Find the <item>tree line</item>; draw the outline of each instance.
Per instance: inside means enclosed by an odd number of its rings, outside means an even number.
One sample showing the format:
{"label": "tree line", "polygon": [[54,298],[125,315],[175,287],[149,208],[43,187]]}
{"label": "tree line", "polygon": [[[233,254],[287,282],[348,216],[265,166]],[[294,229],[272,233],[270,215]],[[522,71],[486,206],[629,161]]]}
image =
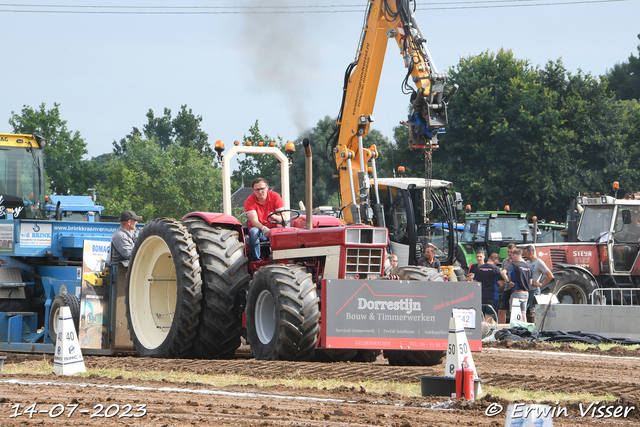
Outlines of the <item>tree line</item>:
{"label": "tree line", "polygon": [[[439,136],[439,148],[433,151],[433,177],[450,181],[473,210],[500,209],[509,204],[512,211],[524,212],[548,220],[564,220],[571,196],[586,192],[612,193],[611,184],[618,180],[622,194],[640,191],[640,174],[636,160],[640,152],[640,45],[638,57],[631,55],[628,61],[616,64],[602,76],[567,71],[560,60],[550,61],[543,66],[533,66],[526,60],[515,58],[512,51],[505,49],[468,56],[449,69],[448,85],[459,84],[459,89],[448,105],[449,123],[444,134]],[[200,127],[202,119],[184,104],[174,118],[168,108],[160,118],[149,109],[146,124],[113,143],[113,151],[85,161],[86,143],[78,131],[70,131],[61,116],[59,103],[49,109],[42,103],[37,109],[26,105],[19,114],[13,111],[9,122],[15,133],[39,133],[50,142],[45,151],[45,173],[48,194],[87,194],[87,189],[94,188],[106,214],[116,215],[123,210],[132,209],[147,219],[158,217],[180,217],[191,211],[222,211],[222,174],[207,134]],[[314,205],[339,205],[339,185],[332,157],[325,144],[335,127],[335,120],[327,115],[294,142],[298,148],[290,170],[292,208],[304,199],[304,155],[301,142],[304,137],[311,139],[313,151]],[[405,166],[408,176],[425,177],[424,151],[410,151],[406,127],[395,126],[392,141],[374,129],[364,138],[365,147],[375,143],[381,155],[377,162],[379,178],[393,176],[397,166]],[[259,155],[241,157],[232,176],[232,192],[259,176],[267,178],[274,189],[279,190],[280,168],[275,158]],[[284,151],[285,140],[260,133],[258,120],[244,136],[244,141],[272,141]]]}

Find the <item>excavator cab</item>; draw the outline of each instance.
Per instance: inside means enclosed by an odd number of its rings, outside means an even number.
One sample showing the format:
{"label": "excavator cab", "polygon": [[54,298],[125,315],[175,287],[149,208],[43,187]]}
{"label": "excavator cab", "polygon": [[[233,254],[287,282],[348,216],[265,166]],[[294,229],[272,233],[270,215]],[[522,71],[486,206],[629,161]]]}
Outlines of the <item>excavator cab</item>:
{"label": "excavator cab", "polygon": [[405,204],[399,189],[393,188],[388,188],[388,191],[383,191],[381,195],[382,200],[385,210],[386,225],[389,230],[390,239],[395,242],[406,244],[408,244],[408,231],[407,212]]}
{"label": "excavator cab", "polygon": [[[441,218],[450,230],[455,228],[455,200],[449,190],[451,186],[450,181],[430,180],[431,203],[427,208],[425,194],[428,189],[423,178],[378,178],[380,201],[385,217],[385,224],[389,231],[390,252],[398,256],[399,265],[416,265],[418,260],[424,255],[424,249],[428,243],[435,243],[431,223],[427,219],[425,212],[430,212],[431,219]],[[443,265],[452,264],[456,238],[456,233],[448,233],[446,241],[441,238],[442,245],[437,245],[436,255]],[[434,210],[434,206],[439,209]]]}

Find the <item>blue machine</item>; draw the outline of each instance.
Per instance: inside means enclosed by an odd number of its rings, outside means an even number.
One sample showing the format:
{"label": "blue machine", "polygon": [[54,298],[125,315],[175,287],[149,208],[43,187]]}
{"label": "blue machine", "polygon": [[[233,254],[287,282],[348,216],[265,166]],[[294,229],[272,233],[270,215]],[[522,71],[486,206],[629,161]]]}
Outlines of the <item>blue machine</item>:
{"label": "blue machine", "polygon": [[[103,207],[95,205],[89,196],[51,196],[50,202],[44,198],[44,174],[42,168],[42,150],[47,141],[35,135],[18,135],[0,134],[0,351],[41,352],[54,353],[52,338],[52,314],[56,307],[70,306],[73,315],[78,315],[83,276],[83,246],[86,241],[110,242],[111,236],[120,224],[99,222]],[[117,271],[115,267],[109,267],[108,279],[102,291],[111,293],[108,300],[115,301]],[[110,322],[115,322],[115,314],[110,312],[108,316]],[[98,354],[110,353],[102,348],[93,353]]]}
{"label": "blue machine", "polygon": [[[0,351],[15,351],[53,352],[54,348],[50,336],[51,307],[56,297],[65,293],[79,301],[82,287],[82,263],[83,245],[86,240],[110,242],[111,235],[119,227],[119,223],[81,222],[42,220],[16,220],[10,219],[0,220],[0,310]],[[109,288],[111,292],[115,292],[116,267],[111,267]],[[79,212],[76,205],[73,212]],[[115,293],[111,299],[115,300]]]}

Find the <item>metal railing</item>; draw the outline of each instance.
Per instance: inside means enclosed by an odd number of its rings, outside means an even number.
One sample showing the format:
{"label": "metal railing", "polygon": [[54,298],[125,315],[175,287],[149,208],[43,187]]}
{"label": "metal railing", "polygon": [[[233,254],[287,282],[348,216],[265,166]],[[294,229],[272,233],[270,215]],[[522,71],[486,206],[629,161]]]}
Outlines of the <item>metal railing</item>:
{"label": "metal railing", "polygon": [[640,294],[638,293],[639,289],[619,288],[600,288],[590,292],[590,300],[592,305],[631,306],[636,306],[640,305]]}

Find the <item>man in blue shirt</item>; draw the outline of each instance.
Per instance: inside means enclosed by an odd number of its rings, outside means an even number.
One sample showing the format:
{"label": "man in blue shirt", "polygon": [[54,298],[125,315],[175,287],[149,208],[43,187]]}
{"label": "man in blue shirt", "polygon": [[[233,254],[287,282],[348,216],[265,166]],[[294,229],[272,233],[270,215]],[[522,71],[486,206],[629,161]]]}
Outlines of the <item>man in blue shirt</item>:
{"label": "man in blue shirt", "polygon": [[[509,271],[509,278],[510,280],[508,284],[513,290],[511,297],[510,306],[512,312],[515,305],[519,305],[522,313],[522,317],[523,321],[526,320],[526,313],[529,294],[529,290],[531,286],[532,269],[527,263],[522,260],[522,251],[517,248],[512,251],[513,264],[512,265],[513,270]],[[516,319],[511,319],[512,321]]]}
{"label": "man in blue shirt", "polygon": [[476,253],[476,259],[477,263],[476,264],[472,264],[469,268],[469,273],[471,273],[475,275],[477,272],[478,267],[484,264],[485,264],[485,254],[483,250],[479,248]]}
{"label": "man in blue shirt", "polygon": [[474,279],[482,283],[482,303],[485,320],[488,320],[498,313],[499,287],[503,287],[503,281],[500,268],[497,265],[499,261],[499,255],[496,253],[492,253],[489,258],[488,262],[482,264],[477,267]]}

